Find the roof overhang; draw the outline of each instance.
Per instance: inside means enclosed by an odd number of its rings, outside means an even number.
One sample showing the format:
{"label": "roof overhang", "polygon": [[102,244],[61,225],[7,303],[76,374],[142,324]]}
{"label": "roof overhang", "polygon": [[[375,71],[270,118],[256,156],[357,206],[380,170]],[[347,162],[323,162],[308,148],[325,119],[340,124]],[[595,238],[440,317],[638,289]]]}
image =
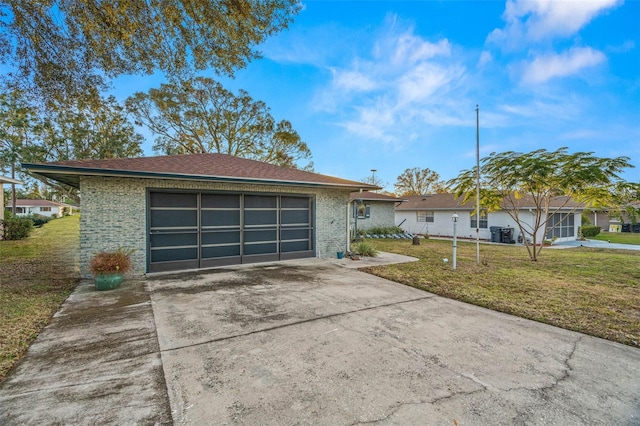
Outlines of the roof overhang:
{"label": "roof overhang", "polygon": [[23,183],[22,181],[15,179],[2,176],[0,176],[0,184],[6,184],[4,183],[11,184],[15,184],[22,185]]}
{"label": "roof overhang", "polygon": [[313,187],[342,189],[351,191],[363,189],[381,189],[372,185],[358,185],[331,183],[252,178],[220,176],[209,176],[141,171],[86,168],[46,164],[23,163],[22,168],[31,174],[40,176],[57,181],[80,190],[80,178],[84,176],[101,177],[110,177],[175,180],[187,180],[208,182],[243,183],[269,185]]}

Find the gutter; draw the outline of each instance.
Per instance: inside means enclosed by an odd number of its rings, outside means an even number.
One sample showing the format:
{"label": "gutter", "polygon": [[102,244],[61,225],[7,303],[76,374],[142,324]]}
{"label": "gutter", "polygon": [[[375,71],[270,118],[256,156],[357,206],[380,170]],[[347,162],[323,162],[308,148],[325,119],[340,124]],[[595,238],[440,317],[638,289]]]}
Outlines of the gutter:
{"label": "gutter", "polygon": [[[49,175],[63,174],[77,176],[120,177],[154,179],[187,180],[232,183],[250,183],[297,186],[331,188],[339,189],[360,190],[364,188],[378,188],[371,186],[362,186],[347,184],[315,182],[288,180],[233,177],[221,176],[208,176],[181,174],[163,173],[143,171],[96,169],[87,168],[79,169],[74,167],[62,166],[51,166],[29,163],[22,163],[22,167],[32,173],[41,175],[56,180],[55,177]],[[78,186],[70,185],[78,189]]]}

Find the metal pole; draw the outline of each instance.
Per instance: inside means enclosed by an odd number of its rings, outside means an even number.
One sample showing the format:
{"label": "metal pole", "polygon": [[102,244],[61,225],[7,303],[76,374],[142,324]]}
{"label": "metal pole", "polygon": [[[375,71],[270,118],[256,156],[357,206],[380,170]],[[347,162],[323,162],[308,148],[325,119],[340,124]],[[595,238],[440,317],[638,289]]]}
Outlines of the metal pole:
{"label": "metal pole", "polygon": [[457,262],[457,232],[456,234],[457,228],[457,221],[453,221],[453,257],[452,266],[453,270],[456,270]]}
{"label": "metal pole", "polygon": [[479,233],[480,211],[480,177],[479,144],[479,107],[480,106],[476,105],[476,225],[476,259],[478,266],[480,263],[480,244]]}

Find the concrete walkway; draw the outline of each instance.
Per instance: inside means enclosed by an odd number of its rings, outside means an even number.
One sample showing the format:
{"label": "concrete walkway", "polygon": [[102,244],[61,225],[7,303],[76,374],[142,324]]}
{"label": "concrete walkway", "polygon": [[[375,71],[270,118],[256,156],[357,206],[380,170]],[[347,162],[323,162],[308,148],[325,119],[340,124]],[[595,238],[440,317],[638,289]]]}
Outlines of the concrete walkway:
{"label": "concrete walkway", "polygon": [[556,243],[546,248],[557,249],[583,247],[609,249],[629,250],[640,251],[640,245],[624,244],[614,243],[610,243],[606,241],[594,240],[590,240],[588,239],[584,241],[577,241],[579,240]]}
{"label": "concrete walkway", "polygon": [[305,260],[229,268],[198,274],[179,274],[126,283],[119,289],[98,294],[86,284],[80,287],[30,349],[18,368],[0,386],[0,424],[327,424],[350,425],[360,424],[499,425],[524,424],[529,425],[640,424],[640,350],[627,346],[457,302],[360,272],[351,268],[359,260]]}

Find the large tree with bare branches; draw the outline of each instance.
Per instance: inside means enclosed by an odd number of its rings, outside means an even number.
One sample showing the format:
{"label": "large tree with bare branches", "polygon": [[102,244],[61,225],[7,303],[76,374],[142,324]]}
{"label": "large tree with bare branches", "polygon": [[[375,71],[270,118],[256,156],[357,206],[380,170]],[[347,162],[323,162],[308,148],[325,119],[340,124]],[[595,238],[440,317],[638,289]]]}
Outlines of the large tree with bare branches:
{"label": "large tree with bare branches", "polygon": [[309,149],[287,120],[276,122],[265,103],[253,100],[246,92],[241,90],[237,96],[227,90],[219,83],[210,78],[198,77],[176,83],[167,83],[146,93],[138,92],[128,99],[126,103],[128,109],[136,118],[139,124],[147,126],[156,136],[154,150],[165,154],[184,153],[200,153],[213,152],[253,159],[287,167],[300,167],[299,161],[310,158],[311,154]]}

